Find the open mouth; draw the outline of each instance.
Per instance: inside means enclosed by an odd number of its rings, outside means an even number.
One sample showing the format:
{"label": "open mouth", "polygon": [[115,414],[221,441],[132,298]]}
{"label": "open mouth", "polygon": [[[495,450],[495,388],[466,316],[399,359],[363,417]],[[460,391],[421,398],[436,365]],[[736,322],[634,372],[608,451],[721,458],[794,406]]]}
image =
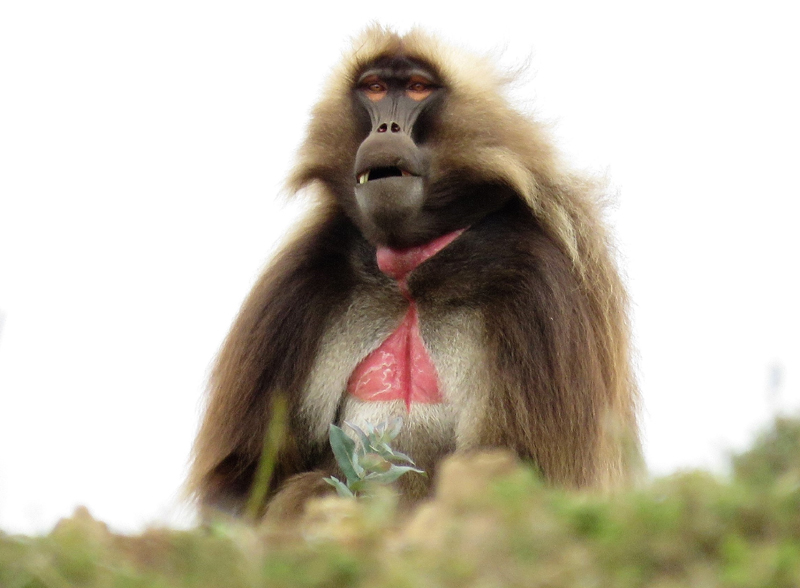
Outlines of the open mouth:
{"label": "open mouth", "polygon": [[364,184],[370,181],[391,177],[410,177],[414,175],[411,173],[398,167],[391,166],[393,167],[379,167],[368,170],[358,175],[357,179],[359,184]]}

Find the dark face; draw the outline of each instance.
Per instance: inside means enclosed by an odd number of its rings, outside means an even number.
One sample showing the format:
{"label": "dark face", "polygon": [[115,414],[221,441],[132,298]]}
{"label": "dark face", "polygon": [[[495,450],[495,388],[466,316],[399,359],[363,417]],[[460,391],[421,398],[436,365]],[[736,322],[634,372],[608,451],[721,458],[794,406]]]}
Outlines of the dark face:
{"label": "dark face", "polygon": [[436,128],[439,112],[446,107],[447,90],[432,70],[420,63],[406,58],[384,58],[373,63],[360,74],[354,89],[355,105],[365,137],[356,154],[353,178],[356,207],[354,218],[365,237],[374,244],[402,248],[426,243],[448,232],[466,227],[498,205],[495,198],[489,198],[466,179],[469,174],[462,170],[450,170],[450,176],[433,178],[430,172],[434,149],[443,149],[436,142]]}

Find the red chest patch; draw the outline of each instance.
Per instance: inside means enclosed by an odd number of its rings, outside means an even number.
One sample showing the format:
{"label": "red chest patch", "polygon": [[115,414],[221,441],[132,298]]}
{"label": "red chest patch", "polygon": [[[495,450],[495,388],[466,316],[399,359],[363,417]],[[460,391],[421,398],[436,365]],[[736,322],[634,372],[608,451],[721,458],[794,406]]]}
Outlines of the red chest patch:
{"label": "red chest patch", "polygon": [[378,348],[371,353],[358,365],[349,378],[347,389],[352,396],[364,401],[379,401],[404,400],[409,411],[412,402],[429,403],[441,403],[442,399],[436,370],[425,347],[420,333],[417,307],[407,290],[406,280],[409,273],[426,260],[437,253],[461,234],[463,229],[440,237],[425,245],[404,250],[397,250],[381,247],[377,250],[378,265],[382,272],[396,279],[401,292],[409,301],[409,308],[400,324]]}

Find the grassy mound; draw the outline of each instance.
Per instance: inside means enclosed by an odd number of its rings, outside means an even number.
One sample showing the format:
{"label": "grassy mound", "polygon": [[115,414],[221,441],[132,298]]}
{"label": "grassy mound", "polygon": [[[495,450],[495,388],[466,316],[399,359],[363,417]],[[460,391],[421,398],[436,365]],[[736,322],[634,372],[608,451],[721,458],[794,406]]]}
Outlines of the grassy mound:
{"label": "grassy mound", "polygon": [[398,513],[393,496],[387,493],[361,501],[333,497],[311,504],[305,518],[292,528],[256,527],[228,521],[192,531],[153,529],[137,536],[115,535],[83,509],[59,523],[50,534],[40,537],[0,536],[0,588],[121,587],[132,588],[323,587],[357,586],[410,588],[431,586],[462,587],[685,587],[800,588],[800,420],[780,419],[747,452],[733,458],[733,478],[724,481],[703,472],[683,473],[650,482],[640,489],[610,496],[571,493],[545,488],[531,470],[504,453],[493,452],[447,461],[438,478],[435,498],[410,513]]}

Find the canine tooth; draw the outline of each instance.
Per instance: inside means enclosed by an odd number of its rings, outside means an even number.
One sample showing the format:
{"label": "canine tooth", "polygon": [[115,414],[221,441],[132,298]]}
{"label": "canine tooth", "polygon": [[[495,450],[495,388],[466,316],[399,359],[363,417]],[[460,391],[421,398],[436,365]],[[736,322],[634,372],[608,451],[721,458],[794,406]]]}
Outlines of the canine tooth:
{"label": "canine tooth", "polygon": [[358,178],[359,184],[364,184],[368,181],[369,173],[370,172],[365,172],[361,174],[360,174]]}

